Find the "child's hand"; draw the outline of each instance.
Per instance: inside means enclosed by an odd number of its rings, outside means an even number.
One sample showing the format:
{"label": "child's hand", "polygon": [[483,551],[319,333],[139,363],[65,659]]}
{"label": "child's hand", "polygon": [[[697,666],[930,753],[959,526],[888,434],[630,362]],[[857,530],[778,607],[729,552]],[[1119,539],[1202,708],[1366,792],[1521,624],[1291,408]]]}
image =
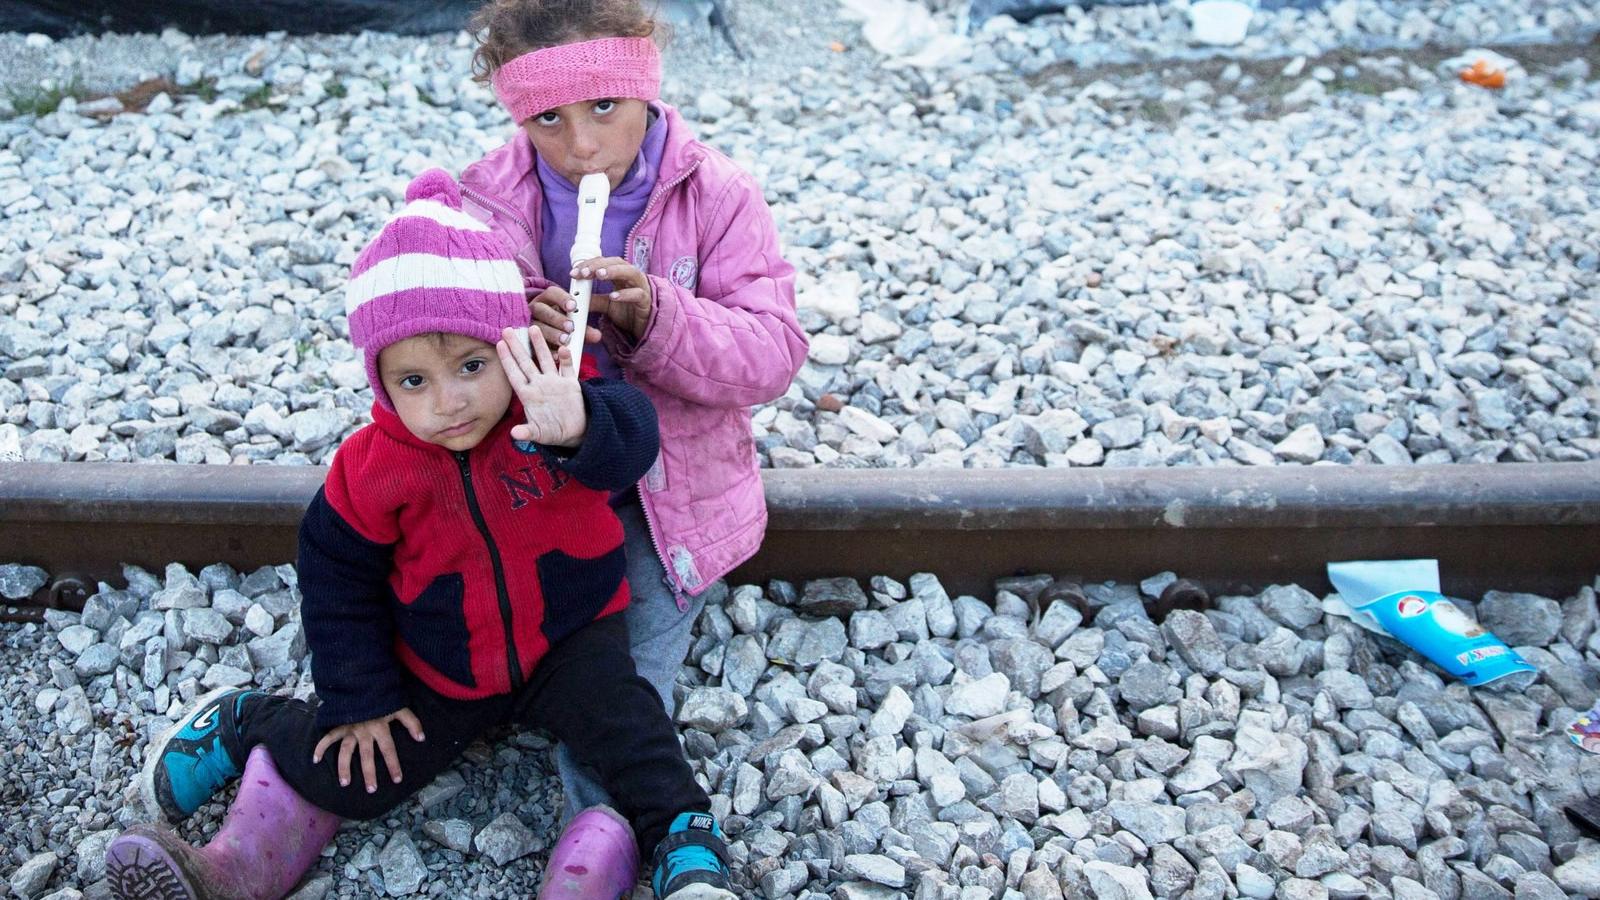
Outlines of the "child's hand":
{"label": "child's hand", "polygon": [[603,314],[622,331],[633,336],[635,340],[642,339],[649,322],[653,304],[653,294],[648,278],[637,268],[617,257],[599,257],[579,263],[572,268],[571,277],[611,281],[613,289],[608,295],[597,291],[591,296],[591,311]]}
{"label": "child's hand", "polygon": [[422,742],[425,738],[420,721],[407,707],[386,716],[333,728],[315,745],[312,763],[319,764],[326,750],[335,744],[339,745],[337,769],[341,786],[350,785],[350,764],[352,753],[358,749],[367,793],[374,793],[377,788],[374,749],[376,745],[385,762],[393,783],[398,784],[402,781],[402,773],[390,727],[390,722],[399,721],[415,741]]}
{"label": "child's hand", "polygon": [[497,349],[505,373],[519,401],[523,404],[526,422],[513,428],[510,434],[513,438],[549,446],[576,447],[582,442],[587,424],[583,398],[573,365],[571,352],[563,346],[553,357],[549,347],[542,341],[531,341],[533,356],[524,350],[513,329],[506,328]]}
{"label": "child's hand", "polygon": [[[538,328],[547,343],[553,350],[569,344],[575,324],[571,317],[577,305],[569,293],[558,286],[550,285],[544,289],[529,302],[530,319]],[[601,339],[600,330],[591,326],[586,329],[585,343],[598,343]]]}

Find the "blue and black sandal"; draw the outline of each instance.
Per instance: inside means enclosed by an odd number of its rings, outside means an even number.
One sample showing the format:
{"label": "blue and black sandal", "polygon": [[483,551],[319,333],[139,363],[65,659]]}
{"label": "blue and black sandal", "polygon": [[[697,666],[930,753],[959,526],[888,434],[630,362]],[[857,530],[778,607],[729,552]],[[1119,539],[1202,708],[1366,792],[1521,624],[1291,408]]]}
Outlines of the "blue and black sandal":
{"label": "blue and black sandal", "polygon": [[140,781],[141,795],[151,816],[175,823],[186,818],[211,799],[219,789],[240,775],[247,749],[239,747],[239,724],[246,700],[265,696],[261,692],[232,688],[219,688],[195,699],[184,711],[175,725],[150,747]]}
{"label": "blue and black sandal", "polygon": [[655,850],[652,887],[656,896],[662,900],[737,900],[737,894],[731,889],[727,848],[723,834],[715,818],[706,812],[686,812],[678,815]]}

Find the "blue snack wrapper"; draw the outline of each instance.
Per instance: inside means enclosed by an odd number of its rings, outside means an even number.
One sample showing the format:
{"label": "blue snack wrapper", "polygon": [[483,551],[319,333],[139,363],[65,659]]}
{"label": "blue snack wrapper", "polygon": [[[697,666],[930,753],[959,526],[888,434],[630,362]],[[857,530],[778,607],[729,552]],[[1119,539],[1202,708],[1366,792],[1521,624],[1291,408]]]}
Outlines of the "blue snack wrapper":
{"label": "blue snack wrapper", "polygon": [[1398,560],[1328,563],[1327,570],[1331,582],[1354,611],[1372,616],[1386,631],[1468,685],[1480,686],[1513,674],[1537,672],[1535,668],[1440,593],[1437,560]]}

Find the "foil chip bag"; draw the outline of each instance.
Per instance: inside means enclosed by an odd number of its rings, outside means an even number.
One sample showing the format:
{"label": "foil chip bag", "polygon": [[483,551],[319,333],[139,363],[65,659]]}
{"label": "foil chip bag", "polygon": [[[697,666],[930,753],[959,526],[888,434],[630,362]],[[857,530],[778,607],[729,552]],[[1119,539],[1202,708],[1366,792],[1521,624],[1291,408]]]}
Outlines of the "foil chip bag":
{"label": "foil chip bag", "polygon": [[1513,675],[1524,675],[1523,682],[1530,682],[1537,669],[1440,593],[1437,560],[1426,560],[1358,561],[1328,563],[1327,570],[1331,582],[1351,609],[1360,617],[1369,617],[1387,633],[1416,650],[1445,671],[1469,685],[1480,686]]}

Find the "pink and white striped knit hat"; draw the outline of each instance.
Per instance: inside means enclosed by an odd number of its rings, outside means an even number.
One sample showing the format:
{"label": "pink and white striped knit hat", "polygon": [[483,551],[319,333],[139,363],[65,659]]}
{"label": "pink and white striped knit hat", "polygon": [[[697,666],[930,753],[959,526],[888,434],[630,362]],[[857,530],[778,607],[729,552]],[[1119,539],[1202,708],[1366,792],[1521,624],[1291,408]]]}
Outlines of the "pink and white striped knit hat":
{"label": "pink and white striped knit hat", "polygon": [[364,351],[367,373],[377,402],[392,411],[394,406],[382,386],[377,364],[379,353],[387,346],[416,335],[433,332],[461,334],[494,344],[505,327],[526,328],[530,323],[521,274],[512,253],[488,227],[462,211],[459,185],[446,171],[432,168],[415,178],[406,189],[406,205],[392,217],[356,259],[346,289],[346,311],[352,344]]}

